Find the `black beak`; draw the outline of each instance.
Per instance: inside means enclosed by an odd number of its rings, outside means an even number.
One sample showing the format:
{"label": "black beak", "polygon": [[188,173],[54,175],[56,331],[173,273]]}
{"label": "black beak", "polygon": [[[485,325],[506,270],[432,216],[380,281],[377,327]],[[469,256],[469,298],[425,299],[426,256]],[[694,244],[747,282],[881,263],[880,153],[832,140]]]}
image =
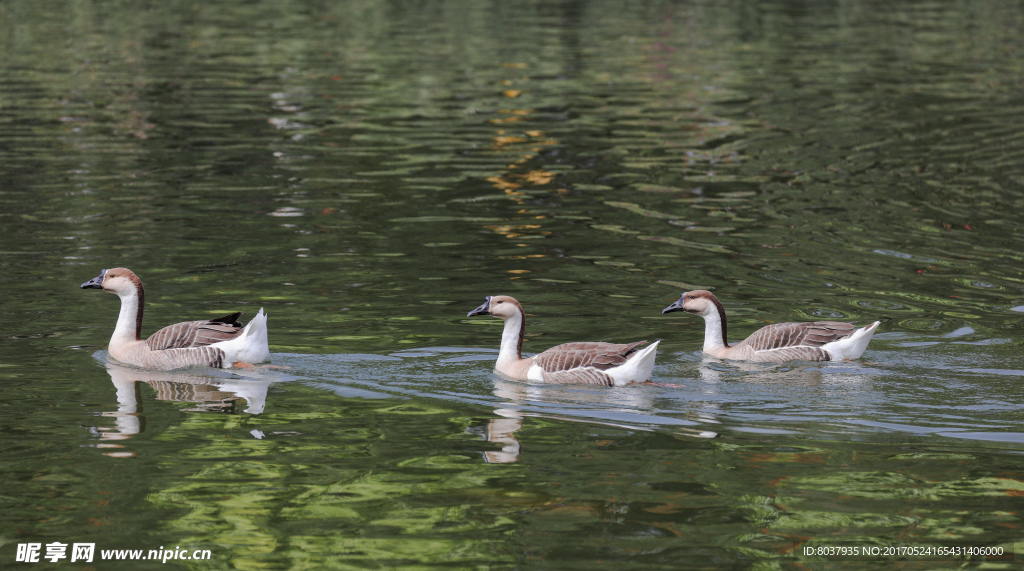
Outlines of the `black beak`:
{"label": "black beak", "polygon": [[490,296],[487,296],[485,302],[481,305],[467,314],[467,317],[471,316],[480,315],[489,315],[489,306],[491,298]]}
{"label": "black beak", "polygon": [[104,278],[107,269],[103,269],[98,276],[80,285],[80,289],[88,289],[92,288],[97,289],[102,289],[102,285]]}
{"label": "black beak", "polygon": [[684,300],[683,296],[679,299],[667,307],[662,310],[662,314],[666,314],[671,312],[680,311],[685,311],[683,306]]}

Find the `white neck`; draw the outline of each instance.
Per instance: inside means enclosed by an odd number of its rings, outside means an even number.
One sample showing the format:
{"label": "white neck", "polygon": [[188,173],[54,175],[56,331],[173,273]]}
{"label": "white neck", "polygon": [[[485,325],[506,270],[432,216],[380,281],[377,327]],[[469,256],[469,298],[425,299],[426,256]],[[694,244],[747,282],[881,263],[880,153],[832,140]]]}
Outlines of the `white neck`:
{"label": "white neck", "polygon": [[133,288],[129,293],[119,296],[121,300],[121,306],[119,315],[115,329],[111,339],[111,345],[119,345],[132,342],[138,340],[137,330],[138,320],[138,315],[141,309],[139,296],[137,291]]}
{"label": "white neck", "polygon": [[726,347],[722,332],[722,325],[721,318],[717,310],[713,310],[707,314],[703,315],[705,322],[705,337],[703,349],[706,352]]}
{"label": "white neck", "polygon": [[521,360],[520,346],[519,345],[520,333],[523,326],[523,317],[518,311],[511,317],[505,319],[500,348],[496,366],[500,370],[506,365],[516,363]]}

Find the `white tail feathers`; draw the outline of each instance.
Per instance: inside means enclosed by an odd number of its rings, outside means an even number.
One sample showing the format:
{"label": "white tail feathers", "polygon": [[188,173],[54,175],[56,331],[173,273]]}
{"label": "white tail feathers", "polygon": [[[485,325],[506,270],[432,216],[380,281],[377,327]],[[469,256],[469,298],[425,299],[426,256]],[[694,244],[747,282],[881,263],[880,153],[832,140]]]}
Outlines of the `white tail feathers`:
{"label": "white tail feathers", "polygon": [[872,324],[854,331],[849,337],[823,345],[822,349],[828,352],[832,360],[847,360],[859,358],[864,353],[873,334],[880,323],[881,322],[877,321]]}
{"label": "white tail feathers", "polygon": [[616,386],[620,386],[634,382],[643,382],[650,379],[655,364],[656,350],[660,340],[640,350],[627,360],[627,362],[617,367],[608,370],[605,372],[613,378]]}
{"label": "white tail feathers", "polygon": [[225,367],[237,362],[252,363],[260,363],[269,359],[269,351],[267,327],[267,316],[262,307],[258,313],[246,326],[242,334],[231,340],[218,343],[213,345],[225,351]]}

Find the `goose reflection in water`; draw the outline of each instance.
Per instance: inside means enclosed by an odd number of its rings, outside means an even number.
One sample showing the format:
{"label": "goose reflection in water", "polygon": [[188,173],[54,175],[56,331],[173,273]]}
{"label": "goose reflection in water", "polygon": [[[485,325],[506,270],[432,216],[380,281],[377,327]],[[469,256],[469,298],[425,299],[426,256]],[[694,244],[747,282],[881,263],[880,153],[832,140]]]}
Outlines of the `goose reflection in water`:
{"label": "goose reflection in water", "polygon": [[[508,378],[495,371],[493,385],[493,395],[503,403],[493,410],[496,418],[490,419],[483,431],[477,430],[485,441],[501,445],[500,450],[483,451],[483,459],[489,463],[512,463],[518,461],[523,449],[515,435],[523,426],[523,419],[527,417],[545,418],[571,422],[609,426],[642,431],[654,430],[651,426],[671,427],[670,431],[679,435],[701,438],[713,438],[717,436],[715,432],[690,428],[699,424],[693,421],[652,414],[655,409],[655,400],[661,393],[658,385],[638,384],[612,388],[586,385],[526,383]],[[715,422],[704,417],[697,419],[702,423]]]}
{"label": "goose reflection in water", "polygon": [[[266,376],[240,376],[234,373],[185,371],[153,371],[124,366],[111,362],[106,362],[106,369],[116,390],[118,410],[102,413],[103,417],[114,418],[115,426],[91,427],[91,431],[103,441],[97,446],[104,448],[120,448],[111,441],[126,440],[146,430],[141,385],[146,384],[156,391],[156,400],[195,403],[195,406],[182,410],[194,412],[219,412],[234,413],[244,403],[245,407],[241,412],[256,415],[264,413],[268,389],[271,384],[287,379],[282,375]],[[110,452],[109,456],[133,456],[131,452]]]}
{"label": "goose reflection in water", "polygon": [[[523,427],[524,416],[555,418],[578,421],[583,420],[558,414],[568,411],[554,403],[574,403],[569,406],[592,405],[616,405],[613,410],[630,411],[652,405],[650,393],[631,387],[621,387],[612,392],[603,387],[593,387],[576,385],[542,384],[525,383],[508,378],[495,371],[494,396],[505,402],[503,406],[494,409],[495,418],[489,420],[482,439],[502,446],[500,450],[483,451],[483,457],[486,463],[512,463],[518,461],[522,446],[513,434]],[[540,412],[523,412],[523,406],[550,408],[551,414]]]}
{"label": "goose reflection in water", "polygon": [[825,365],[808,363],[803,364],[793,363],[786,365],[733,361],[724,361],[711,357],[705,357],[698,365],[698,377],[710,385],[727,380],[735,380],[762,385],[811,386],[840,384],[848,385],[873,381],[875,370],[855,363],[829,364]]}
{"label": "goose reflection in water", "polygon": [[523,414],[515,408],[498,408],[493,411],[497,417],[489,420],[482,435],[484,441],[501,445],[500,450],[482,450],[482,456],[485,462],[497,464],[504,463],[513,463],[518,461],[522,446],[514,434],[523,427]]}
{"label": "goose reflection in water", "polygon": [[879,370],[859,363],[846,362],[833,364],[806,363],[775,364],[725,361],[712,357],[686,359],[686,371],[680,373],[695,378],[684,398],[703,416],[733,426],[734,430],[766,434],[777,433],[795,434],[807,429],[807,423],[820,421],[832,426],[842,418],[859,418],[858,405],[878,394],[874,386]]}

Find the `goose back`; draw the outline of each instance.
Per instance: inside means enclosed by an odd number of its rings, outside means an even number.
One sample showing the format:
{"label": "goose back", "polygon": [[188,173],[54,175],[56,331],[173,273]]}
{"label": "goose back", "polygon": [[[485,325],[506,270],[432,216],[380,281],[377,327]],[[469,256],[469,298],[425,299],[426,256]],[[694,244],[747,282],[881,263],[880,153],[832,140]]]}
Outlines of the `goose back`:
{"label": "goose back", "polygon": [[644,340],[627,344],[618,344],[602,342],[577,342],[558,345],[543,352],[534,357],[534,364],[540,368],[541,377],[544,382],[561,383],[595,384],[609,386],[615,385],[614,378],[604,371],[625,364],[636,352],[638,347],[648,342]]}
{"label": "goose back", "polygon": [[179,348],[201,347],[232,339],[241,334],[243,330],[243,326],[238,320],[243,313],[237,312],[214,319],[183,322],[174,324],[163,328],[154,333],[145,340],[148,347],[152,350],[161,350]]}
{"label": "goose back", "polygon": [[783,361],[792,360],[825,361],[831,360],[829,353],[821,348],[825,345],[848,337],[857,329],[853,323],[823,321],[821,322],[802,322],[771,324],[756,331],[744,340],[732,346],[735,351],[741,351],[745,346],[762,359]]}

